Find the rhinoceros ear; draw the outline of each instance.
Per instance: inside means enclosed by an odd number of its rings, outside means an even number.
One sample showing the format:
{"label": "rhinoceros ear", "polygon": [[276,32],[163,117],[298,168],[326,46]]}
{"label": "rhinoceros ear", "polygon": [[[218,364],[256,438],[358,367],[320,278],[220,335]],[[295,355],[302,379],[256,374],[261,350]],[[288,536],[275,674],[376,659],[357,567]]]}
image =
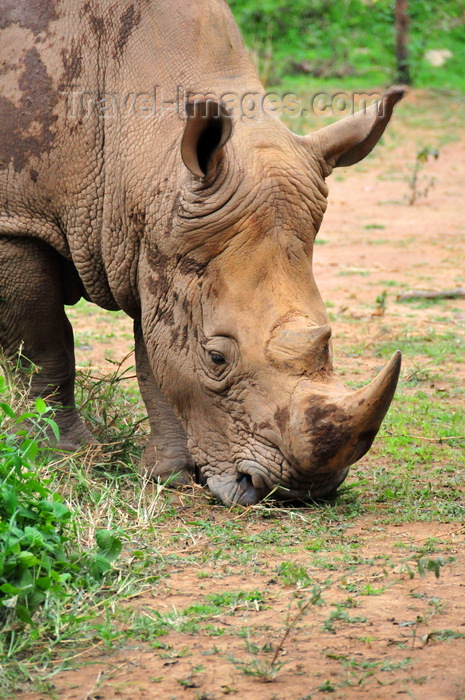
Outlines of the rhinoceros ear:
{"label": "rhinoceros ear", "polygon": [[307,137],[309,145],[314,149],[318,149],[331,170],[335,167],[348,166],[356,163],[370,153],[382,135],[390,119],[395,105],[405,95],[405,89],[400,86],[393,86],[384,93],[383,98],[369,109],[359,111],[354,115],[346,117],[335,123],[323,128]]}
{"label": "rhinoceros ear", "polygon": [[216,100],[210,99],[197,100],[186,105],[187,121],[181,144],[181,155],[184,163],[191,173],[199,177],[205,177],[213,161],[213,155],[223,147],[231,135],[232,129],[232,117],[224,105]]}

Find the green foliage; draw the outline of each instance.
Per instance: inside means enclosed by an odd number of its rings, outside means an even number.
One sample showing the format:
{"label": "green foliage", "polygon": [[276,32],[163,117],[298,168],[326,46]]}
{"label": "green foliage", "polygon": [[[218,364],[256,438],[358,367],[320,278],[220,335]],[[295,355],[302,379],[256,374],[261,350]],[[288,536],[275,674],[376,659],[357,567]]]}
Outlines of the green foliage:
{"label": "green foliage", "polygon": [[114,362],[115,370],[105,375],[94,376],[90,369],[78,371],[76,379],[76,401],[80,408],[80,413],[88,424],[90,430],[97,440],[105,444],[107,457],[113,461],[117,454],[119,463],[129,463],[135,452],[140,460],[141,449],[137,447],[139,427],[146,419],[145,411],[140,411],[139,396],[134,390],[125,386],[125,382],[136,373],[134,367],[123,368],[121,363]]}
{"label": "green foliage", "polygon": [[[72,513],[63,501],[62,496],[52,491],[53,476],[43,476],[36,464],[42,455],[42,443],[47,442],[47,429],[58,439],[58,427],[50,415],[51,409],[39,397],[35,402],[35,410],[17,414],[8,401],[0,404],[0,622],[16,618],[21,622],[33,625],[32,615],[49,595],[60,597],[66,596],[71,585],[86,585],[101,579],[121,550],[121,540],[113,532],[101,530],[96,535],[97,546],[94,552],[84,554],[74,551],[71,545],[73,532]],[[6,388],[4,377],[0,376],[0,393],[5,393]]]}
{"label": "green foliage", "polygon": [[[286,75],[298,72],[303,61],[309,64],[308,70],[315,76],[326,78],[356,76],[357,80],[370,84],[391,82],[395,75],[395,50],[394,3],[390,0],[295,0],[291,6],[284,0],[264,0],[258,4],[255,0],[228,0],[243,33],[247,44],[253,47],[272,47],[271,79],[279,81]],[[411,72],[415,85],[453,89],[465,87],[465,46],[463,41],[465,0],[446,0],[440,3],[411,0],[409,4],[410,24],[410,38],[409,45]],[[428,49],[449,49],[453,55],[442,67],[433,67],[423,58]]]}
{"label": "green foliage", "polygon": [[441,569],[444,565],[454,560],[451,556],[446,560],[442,557],[428,558],[430,557],[422,557],[418,562],[418,570],[421,577],[424,577],[428,571],[434,571],[435,577],[439,578]]}
{"label": "green foliage", "polygon": [[307,587],[311,585],[312,581],[305,567],[296,564],[291,562],[282,561],[277,569],[277,574],[284,584],[288,586],[295,586],[298,588]]}
{"label": "green foliage", "polygon": [[336,635],[337,629],[333,624],[337,621],[352,624],[359,624],[365,622],[367,618],[364,616],[350,616],[345,609],[344,611],[341,605],[337,604],[336,606],[336,610],[332,611],[329,616],[324,623],[324,630]]}
{"label": "green foliage", "polygon": [[275,680],[280,670],[282,669],[286,662],[277,662],[271,663],[265,660],[258,659],[254,659],[247,661],[240,659],[238,659],[231,655],[229,659],[233,665],[245,675],[255,677],[264,682],[271,682]]}

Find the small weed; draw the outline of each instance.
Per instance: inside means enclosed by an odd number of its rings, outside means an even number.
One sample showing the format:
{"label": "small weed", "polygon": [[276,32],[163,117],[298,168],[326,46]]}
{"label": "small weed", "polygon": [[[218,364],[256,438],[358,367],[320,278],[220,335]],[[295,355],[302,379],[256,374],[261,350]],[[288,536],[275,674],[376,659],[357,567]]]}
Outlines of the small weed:
{"label": "small weed", "polygon": [[384,291],[376,297],[376,307],[377,315],[384,315],[386,308],[387,294],[386,290],[382,290]]}
{"label": "small weed", "polygon": [[267,683],[272,682],[275,680],[280,670],[282,669],[286,662],[279,662],[274,660],[270,662],[257,659],[253,659],[249,661],[244,661],[231,656],[230,655],[229,659],[233,665],[245,675],[253,676]]}
{"label": "small weed", "polygon": [[434,631],[427,634],[423,639],[424,644],[438,643],[457,639],[461,639],[465,637],[464,633],[454,631],[449,629]]}
{"label": "small weed", "polygon": [[324,631],[336,634],[337,629],[334,625],[335,622],[338,621],[345,623],[354,624],[358,624],[366,622],[367,618],[364,616],[357,616],[351,617],[340,605],[336,605],[336,610],[331,612],[328,618],[324,622]]}
{"label": "small weed", "polygon": [[[409,180],[409,186],[410,192],[407,196],[407,201],[410,206],[414,205],[418,199],[427,197],[431,189],[434,187],[436,179],[433,177],[430,178],[420,177],[420,173],[424,166],[428,161],[429,157],[436,159],[439,157],[439,150],[436,148],[432,148],[427,146],[418,151],[414,162]],[[421,185],[423,189],[419,189]]]}
{"label": "small weed", "polygon": [[384,593],[386,589],[384,587],[380,588],[376,588],[371,585],[370,583],[366,583],[362,588],[360,591],[361,596],[362,595],[369,596],[375,596],[380,595]]}
{"label": "small weed", "polygon": [[291,562],[281,562],[276,571],[277,575],[282,581],[284,585],[293,586],[300,588],[310,586],[312,582],[305,568]]}
{"label": "small weed", "polygon": [[424,577],[428,571],[434,571],[435,577],[439,579],[440,573],[440,569],[444,566],[454,561],[454,557],[449,557],[446,559],[439,556],[434,558],[424,557],[418,560],[417,564],[419,573],[421,577]]}
{"label": "small weed", "polygon": [[[295,615],[291,618],[291,604],[287,612],[284,632],[275,650],[271,660],[252,659],[251,661],[246,661],[230,657],[230,662],[245,674],[255,676],[266,682],[270,682],[274,680],[279,672],[286,662],[279,662],[278,657],[283,648],[285,642],[298,623],[313,605],[322,605],[321,590],[318,586],[314,586],[312,594],[305,602],[301,601],[298,602],[298,610]],[[247,637],[246,647],[249,652],[254,654],[258,653],[258,648],[251,645],[250,639]],[[266,648],[262,647],[261,651],[267,653],[272,651],[271,646]]]}
{"label": "small weed", "polygon": [[335,692],[336,689],[330,680],[326,680],[323,684],[318,687],[318,691],[326,693],[331,693]]}

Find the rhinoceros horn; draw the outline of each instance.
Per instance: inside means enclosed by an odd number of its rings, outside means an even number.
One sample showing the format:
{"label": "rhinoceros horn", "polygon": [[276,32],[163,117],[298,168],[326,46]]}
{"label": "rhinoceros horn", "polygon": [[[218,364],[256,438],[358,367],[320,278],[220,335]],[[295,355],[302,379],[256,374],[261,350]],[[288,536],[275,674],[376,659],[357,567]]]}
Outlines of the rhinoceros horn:
{"label": "rhinoceros horn", "polygon": [[333,167],[349,166],[358,162],[371,152],[383,133],[390,119],[395,105],[404,95],[406,91],[403,86],[392,86],[384,94],[381,100],[367,109],[362,109],[354,115],[348,116],[303,138],[304,141],[312,151],[318,150],[332,171]]}
{"label": "rhinoceros horn", "polygon": [[370,384],[354,392],[349,392],[341,387],[313,384],[310,379],[302,382],[297,387],[292,400],[291,420],[289,426],[289,440],[290,454],[303,471],[319,473],[338,472],[345,469],[362,457],[370,448],[394,395],[399,375],[401,363],[401,353],[397,351],[386,366]]}

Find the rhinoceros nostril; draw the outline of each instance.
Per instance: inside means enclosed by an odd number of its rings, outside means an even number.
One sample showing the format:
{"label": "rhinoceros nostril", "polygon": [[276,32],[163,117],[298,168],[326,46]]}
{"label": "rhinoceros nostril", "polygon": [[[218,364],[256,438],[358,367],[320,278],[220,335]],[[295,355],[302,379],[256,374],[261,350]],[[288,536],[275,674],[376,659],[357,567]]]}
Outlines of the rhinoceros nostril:
{"label": "rhinoceros nostril", "polygon": [[245,487],[246,486],[253,487],[253,483],[252,476],[248,474],[246,474],[242,472],[237,472],[236,477],[237,482],[241,482],[241,486]]}
{"label": "rhinoceros nostril", "polygon": [[236,476],[238,483],[236,494],[235,501],[244,506],[254,505],[259,499],[256,489],[253,483],[252,477],[251,475],[238,472]]}

